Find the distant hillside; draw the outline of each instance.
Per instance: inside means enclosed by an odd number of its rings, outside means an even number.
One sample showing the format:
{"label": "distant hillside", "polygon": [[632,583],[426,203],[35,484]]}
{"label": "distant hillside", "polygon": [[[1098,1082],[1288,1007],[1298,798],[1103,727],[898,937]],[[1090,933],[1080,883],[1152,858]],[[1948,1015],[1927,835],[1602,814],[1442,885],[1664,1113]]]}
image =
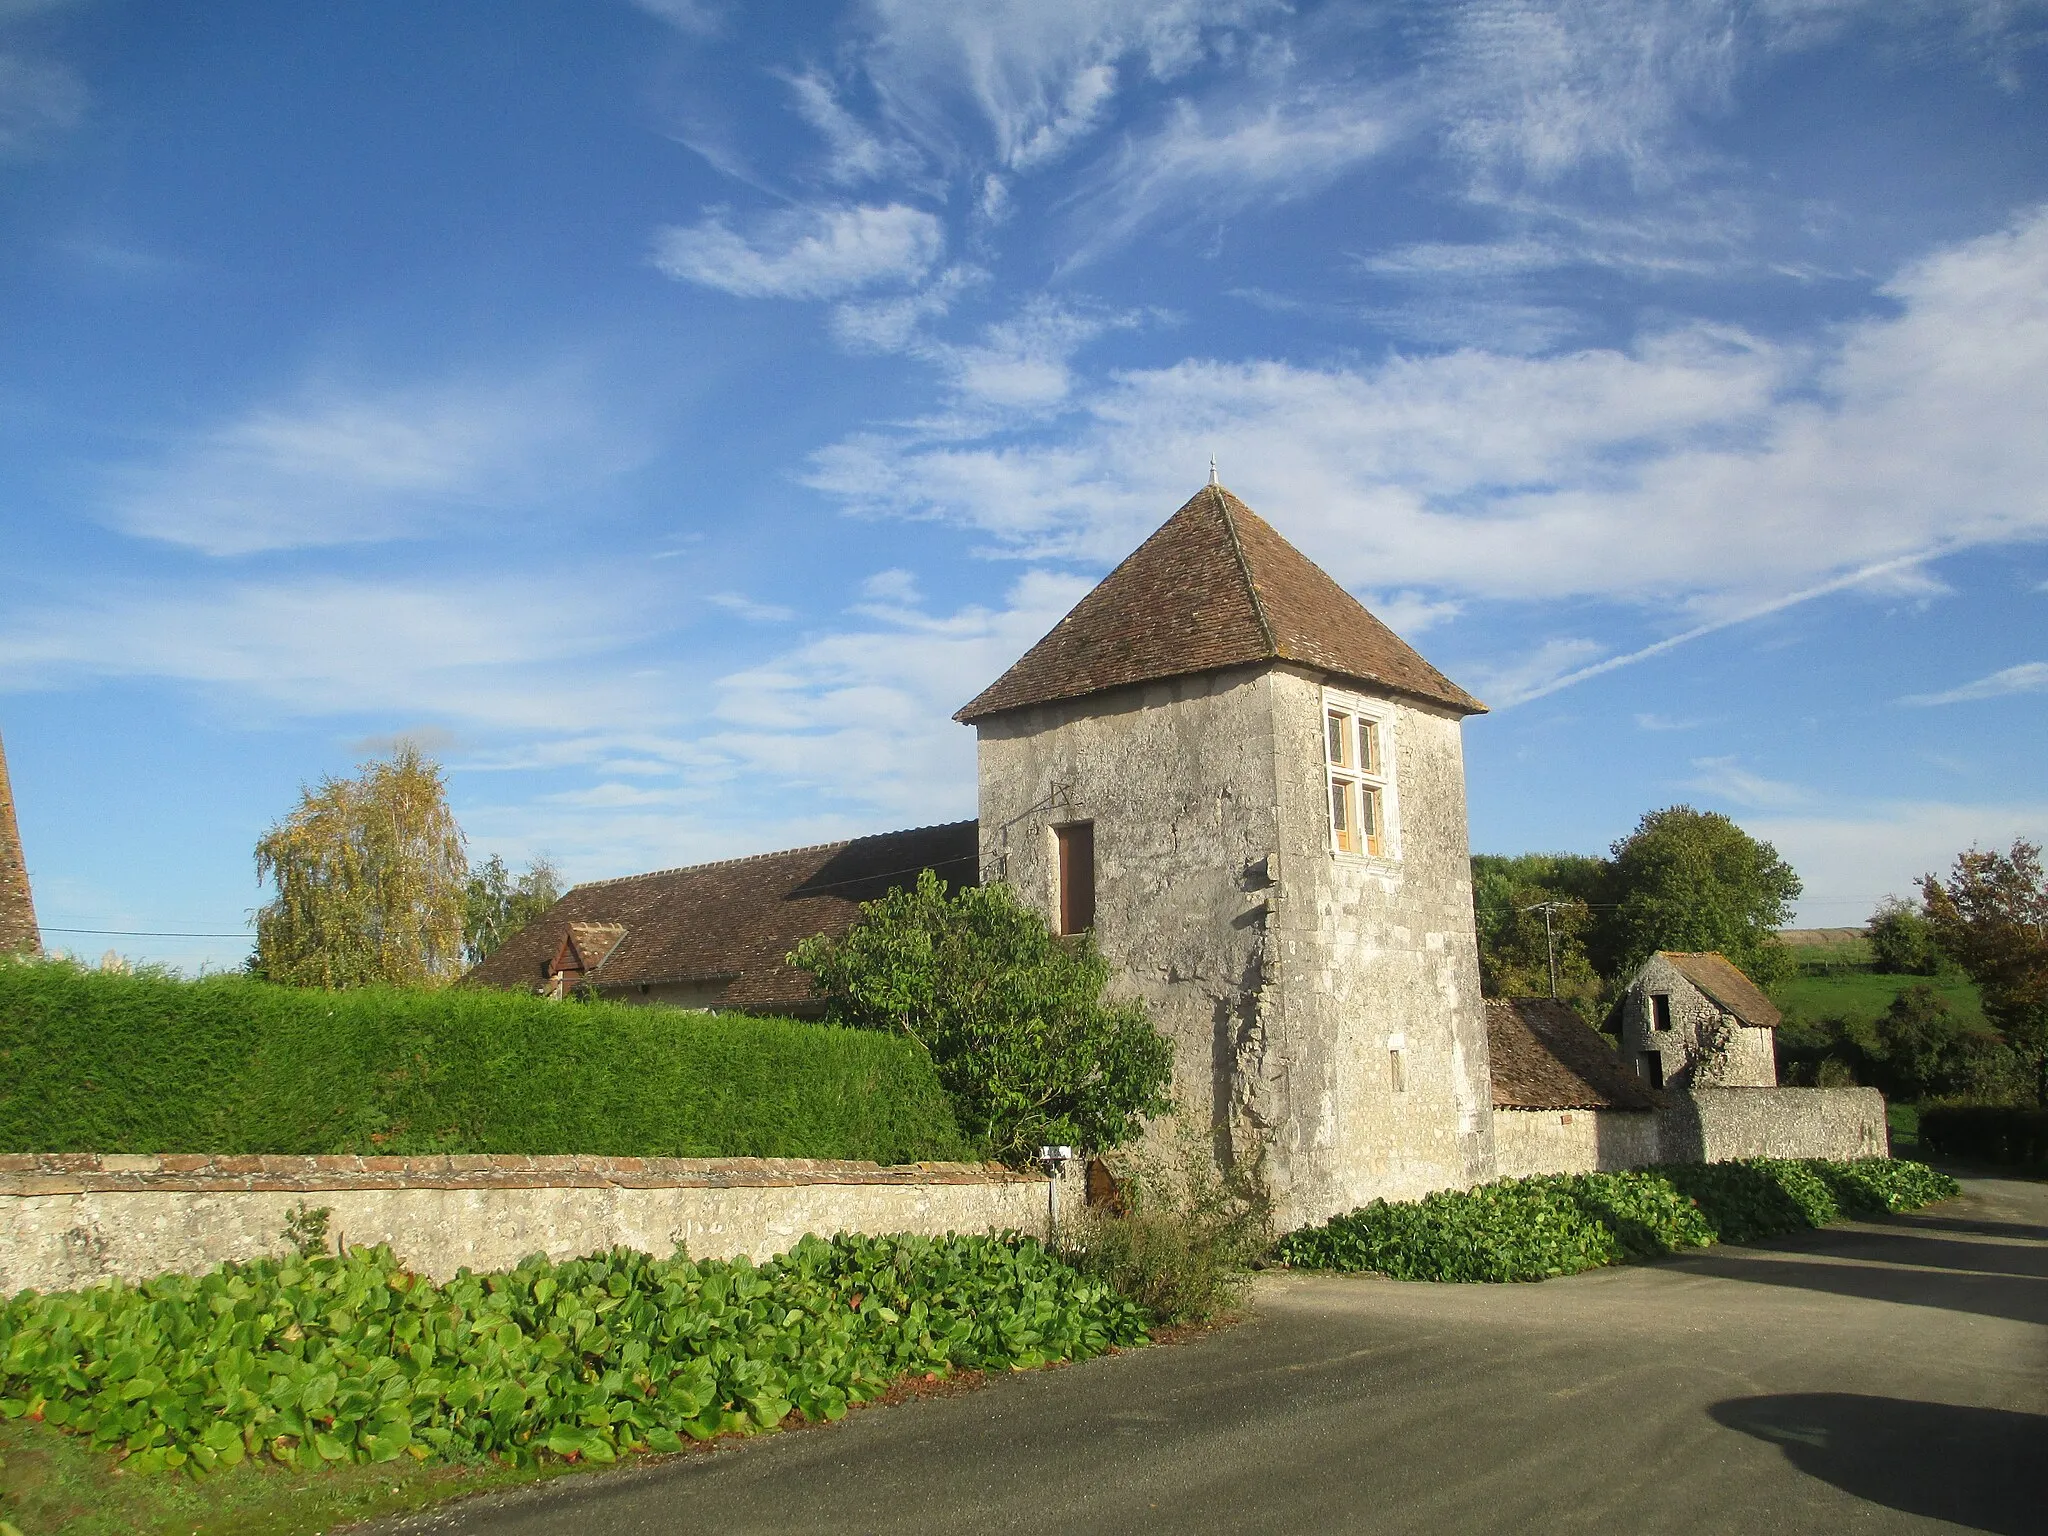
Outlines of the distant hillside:
{"label": "distant hillside", "polygon": [[1885,1013],[1899,992],[1923,981],[1948,1001],[1958,1021],[1975,1030],[1989,1030],[1976,985],[1958,974],[1927,977],[1876,973],[1867,938],[1862,928],[1782,929],[1779,935],[1793,951],[1798,967],[1796,974],[1770,991],[1794,1033],[1830,1021],[1870,1023]]}
{"label": "distant hillside", "polygon": [[1867,931],[1862,927],[1839,928],[1780,929],[1777,936],[1790,947],[1800,948],[1835,947],[1867,943]]}

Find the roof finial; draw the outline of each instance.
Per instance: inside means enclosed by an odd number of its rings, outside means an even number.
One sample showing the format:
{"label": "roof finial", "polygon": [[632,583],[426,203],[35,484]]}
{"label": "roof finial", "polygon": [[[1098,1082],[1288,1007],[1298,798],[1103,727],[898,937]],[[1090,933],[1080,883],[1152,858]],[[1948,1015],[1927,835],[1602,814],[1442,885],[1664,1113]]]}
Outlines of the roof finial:
{"label": "roof finial", "polygon": [[1215,455],[1212,451],[1209,469],[1209,476],[1208,485],[1213,486],[1219,486],[1220,482],[1218,474],[1217,460]]}

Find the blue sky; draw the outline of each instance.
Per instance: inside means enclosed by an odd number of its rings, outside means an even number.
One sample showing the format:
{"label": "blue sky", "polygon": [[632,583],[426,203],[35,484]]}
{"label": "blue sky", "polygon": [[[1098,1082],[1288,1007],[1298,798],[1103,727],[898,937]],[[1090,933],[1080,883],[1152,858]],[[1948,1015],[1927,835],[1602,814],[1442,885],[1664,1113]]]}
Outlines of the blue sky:
{"label": "blue sky", "polygon": [[1466,727],[1474,847],[1599,851],[1650,808],[1689,799],[1773,839],[1807,879],[1806,923],[1846,924],[1965,847],[2048,833],[2048,6],[2023,0],[1572,0],[1360,5],[1203,0],[745,6],[698,0],[311,7],[4,0],[0,20],[0,521],[11,576],[0,612],[0,711],[40,913],[53,946],[220,966],[246,951],[237,939],[105,938],[57,929],[239,932],[257,901],[250,848],[307,783],[410,735],[443,758],[473,856],[551,854],[572,878],[601,877],[973,814],[972,735],[948,719],[1220,464],[1224,481],[1495,711]]}

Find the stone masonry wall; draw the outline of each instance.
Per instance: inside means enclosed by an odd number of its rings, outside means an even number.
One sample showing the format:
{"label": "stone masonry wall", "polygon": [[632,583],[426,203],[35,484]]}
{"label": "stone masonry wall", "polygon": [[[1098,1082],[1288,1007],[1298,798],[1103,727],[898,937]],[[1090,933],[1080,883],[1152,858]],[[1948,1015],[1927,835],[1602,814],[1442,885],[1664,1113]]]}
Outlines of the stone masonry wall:
{"label": "stone masonry wall", "polygon": [[[1652,1052],[1661,1058],[1667,1088],[1771,1087],[1777,1085],[1774,1030],[1741,1024],[1704,994],[1670,962],[1654,955],[1624,994],[1620,1050],[1624,1063],[1635,1071],[1639,1056]],[[1653,1029],[1649,996],[1662,993],[1671,997],[1672,1026],[1668,1031]],[[1701,1039],[1719,1039],[1720,1050],[1707,1060],[1701,1060]]]}
{"label": "stone masonry wall", "polygon": [[1646,1110],[1525,1110],[1496,1108],[1493,1115],[1494,1146],[1499,1177],[1520,1177],[1538,1174],[1612,1171],[1640,1167],[1659,1161],[1659,1119]]}
{"label": "stone masonry wall", "polygon": [[511,1267],[535,1251],[560,1259],[622,1245],[666,1256],[679,1244],[693,1257],[766,1259],[811,1234],[1019,1230],[1043,1237],[1048,1222],[1045,1179],[977,1165],[925,1164],[887,1168],[868,1163],[797,1160],[462,1156],[426,1158],[31,1155],[0,1155],[0,1296],[26,1288],[69,1289],[114,1275],[133,1281],[169,1271],[200,1273],[222,1262],[284,1252],[287,1216],[298,1206],[329,1209],[329,1239],[351,1245],[387,1244],[419,1271],[443,1280],[462,1267],[480,1271]]}
{"label": "stone masonry wall", "polygon": [[[1057,911],[1056,826],[1092,820],[1095,829],[1097,942],[1117,973],[1116,991],[1142,999],[1176,1050],[1175,1093],[1214,1138],[1219,1163],[1252,1156],[1289,1114],[1285,1072],[1276,1062],[1268,1009],[1270,861],[1277,852],[1270,699],[1260,670],[1244,668],[1149,683],[979,721],[979,812],[983,879],[1007,881],[1021,898],[1052,917]],[[1290,1174],[1283,1147],[1268,1160],[1267,1174],[1283,1188]]]}
{"label": "stone masonry wall", "polygon": [[41,948],[3,744],[0,744],[0,957],[22,953],[40,954]]}
{"label": "stone masonry wall", "polygon": [[1668,1094],[1659,1116],[1660,1161],[1720,1161],[1757,1156],[1844,1159],[1889,1155],[1889,1136],[1884,1098],[1874,1088],[1702,1088],[1687,1094]]}
{"label": "stone masonry wall", "polygon": [[1500,1176],[1614,1170],[1670,1162],[1714,1162],[1756,1157],[1852,1159],[1888,1155],[1889,1143],[1884,1100],[1875,1089],[1713,1088],[1664,1093],[1658,1111],[1535,1111],[1496,1109],[1492,1120]]}
{"label": "stone masonry wall", "polygon": [[[1270,665],[1199,674],[1016,711],[978,723],[982,877],[1006,882],[1050,916],[1057,904],[1056,826],[1080,820],[1094,823],[1097,867],[1096,937],[1124,992],[1141,997],[1176,1048],[1176,1094],[1205,1122],[1223,1165],[1257,1157],[1283,1227],[1321,1219],[1382,1194],[1399,1199],[1491,1177],[1490,1104],[1470,889],[1461,746],[1455,717],[1394,702],[1387,707],[1401,830],[1399,860],[1338,860],[1331,848],[1324,782],[1321,683],[1302,669]],[[1408,1073],[1400,1094],[1389,1085],[1389,1039],[1403,1049]]]}
{"label": "stone masonry wall", "polygon": [[[1277,666],[1270,674],[1282,863],[1274,923],[1293,1132],[1301,1137],[1292,1205],[1301,1220],[1318,1220],[1376,1198],[1413,1199],[1440,1188],[1466,1187],[1495,1177],[1490,1078],[1471,886],[1461,723],[1453,713],[1352,687],[1342,688],[1382,712],[1392,779],[1388,820],[1395,839],[1391,858],[1344,857],[1332,849],[1325,767],[1323,678],[1301,669]],[[1401,1087],[1395,1089],[1391,1052],[1402,1056]]]}

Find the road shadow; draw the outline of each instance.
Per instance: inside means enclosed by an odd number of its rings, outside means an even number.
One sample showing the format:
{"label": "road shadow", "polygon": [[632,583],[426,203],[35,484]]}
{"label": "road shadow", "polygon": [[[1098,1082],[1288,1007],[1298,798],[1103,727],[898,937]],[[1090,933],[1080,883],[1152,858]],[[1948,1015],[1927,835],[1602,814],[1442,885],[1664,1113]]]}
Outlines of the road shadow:
{"label": "road shadow", "polygon": [[1787,1257],[1782,1251],[1715,1248],[1671,1261],[1691,1273],[1740,1282],[1802,1289],[1862,1299],[1933,1308],[2035,1324],[2048,1324],[2048,1279],[2003,1273],[1905,1268],[1880,1261],[1864,1263],[1840,1262],[1857,1256],[1836,1252],[1810,1259]]}
{"label": "road shadow", "polygon": [[2048,1497],[2048,1417],[2018,1412],[1853,1394],[1813,1393],[1729,1399],[1708,1409],[1717,1423],[1778,1446],[1795,1468],[1868,1502],[2002,1536],[2039,1536],[2044,1524],[2044,1497]]}
{"label": "road shadow", "polygon": [[1904,1214],[1885,1217],[1885,1223],[1907,1228],[1958,1233],[1968,1235],[2019,1239],[2048,1243],[2048,1226],[1962,1217]]}

